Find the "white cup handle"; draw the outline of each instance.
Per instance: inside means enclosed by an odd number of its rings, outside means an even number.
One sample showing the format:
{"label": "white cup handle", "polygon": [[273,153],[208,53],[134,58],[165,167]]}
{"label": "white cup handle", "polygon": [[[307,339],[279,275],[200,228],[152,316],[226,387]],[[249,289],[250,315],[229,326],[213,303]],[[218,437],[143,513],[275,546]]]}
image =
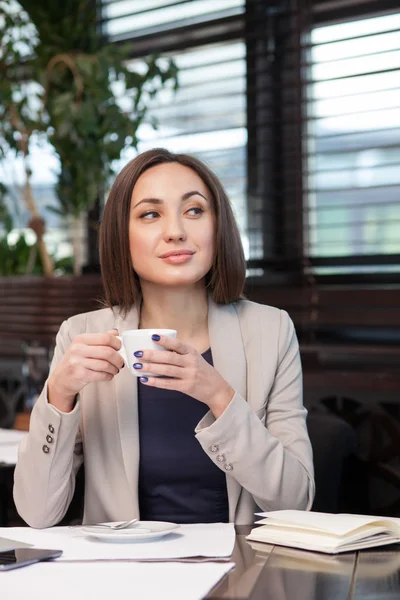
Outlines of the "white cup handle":
{"label": "white cup handle", "polygon": [[123,343],[122,337],[120,336],[116,336],[121,342],[121,347],[119,351],[118,351],[122,357],[124,361],[124,363],[128,365],[129,364],[125,349]]}

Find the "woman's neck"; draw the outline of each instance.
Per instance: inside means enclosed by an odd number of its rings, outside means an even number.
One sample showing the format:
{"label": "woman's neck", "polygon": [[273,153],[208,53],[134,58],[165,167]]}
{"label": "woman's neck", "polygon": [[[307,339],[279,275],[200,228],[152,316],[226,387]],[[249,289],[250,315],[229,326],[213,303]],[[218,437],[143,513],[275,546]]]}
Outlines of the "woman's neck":
{"label": "woman's neck", "polygon": [[140,318],[140,329],[177,329],[177,336],[181,341],[188,343],[201,336],[208,335],[208,301],[207,292],[204,286],[186,289],[162,289],[142,284],[142,302]]}

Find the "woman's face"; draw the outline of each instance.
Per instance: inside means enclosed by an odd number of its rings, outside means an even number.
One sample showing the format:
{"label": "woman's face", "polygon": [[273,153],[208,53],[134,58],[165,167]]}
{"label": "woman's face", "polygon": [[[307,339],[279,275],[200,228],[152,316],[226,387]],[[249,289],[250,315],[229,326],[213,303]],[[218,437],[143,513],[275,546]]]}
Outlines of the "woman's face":
{"label": "woman's face", "polygon": [[132,193],[129,228],[129,240],[132,265],[141,281],[171,287],[194,285],[203,279],[212,266],[215,246],[214,236],[215,228],[215,218],[211,195],[203,181],[193,170],[178,163],[164,163],[151,168],[142,174],[137,181]]}

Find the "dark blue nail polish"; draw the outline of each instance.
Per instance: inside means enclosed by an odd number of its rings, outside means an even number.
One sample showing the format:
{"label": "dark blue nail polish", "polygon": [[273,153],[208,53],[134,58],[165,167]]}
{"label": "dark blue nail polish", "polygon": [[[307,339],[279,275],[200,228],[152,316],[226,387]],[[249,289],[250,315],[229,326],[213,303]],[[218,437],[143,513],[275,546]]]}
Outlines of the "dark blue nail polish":
{"label": "dark blue nail polish", "polygon": [[147,377],[141,377],[139,378],[140,382],[145,383],[149,380],[148,379]]}
{"label": "dark blue nail polish", "polygon": [[157,334],[153,334],[152,336],[152,340],[157,341],[161,340],[160,339],[160,335]]}
{"label": "dark blue nail polish", "polygon": [[142,366],[144,366],[140,363],[137,363],[133,364],[133,367],[136,369],[142,369]]}
{"label": "dark blue nail polish", "polygon": [[135,357],[138,357],[139,358],[143,356],[143,352],[141,351],[137,351],[133,353]]}

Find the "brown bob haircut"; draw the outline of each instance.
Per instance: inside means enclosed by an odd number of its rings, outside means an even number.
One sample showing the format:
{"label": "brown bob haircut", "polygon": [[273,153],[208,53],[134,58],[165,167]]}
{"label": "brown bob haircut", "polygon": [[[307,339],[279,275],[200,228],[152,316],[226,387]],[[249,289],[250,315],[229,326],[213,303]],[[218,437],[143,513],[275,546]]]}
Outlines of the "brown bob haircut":
{"label": "brown bob haircut", "polygon": [[125,166],[115,180],[106,203],[100,231],[100,259],[103,283],[105,291],[105,302],[108,307],[118,306],[124,315],[134,305],[139,306],[141,301],[140,281],[132,266],[129,243],[129,227],[131,200],[133,189],[139,177],[147,170],[158,165],[168,163],[178,163],[193,170],[202,180],[211,194],[216,223],[215,254],[213,264],[206,278],[206,283],[214,301],[220,304],[228,304],[241,298],[244,286],[246,266],[240,235],[228,197],[221,183],[211,170],[199,160],[186,154],[175,154],[163,149],[152,149],[139,155]]}

